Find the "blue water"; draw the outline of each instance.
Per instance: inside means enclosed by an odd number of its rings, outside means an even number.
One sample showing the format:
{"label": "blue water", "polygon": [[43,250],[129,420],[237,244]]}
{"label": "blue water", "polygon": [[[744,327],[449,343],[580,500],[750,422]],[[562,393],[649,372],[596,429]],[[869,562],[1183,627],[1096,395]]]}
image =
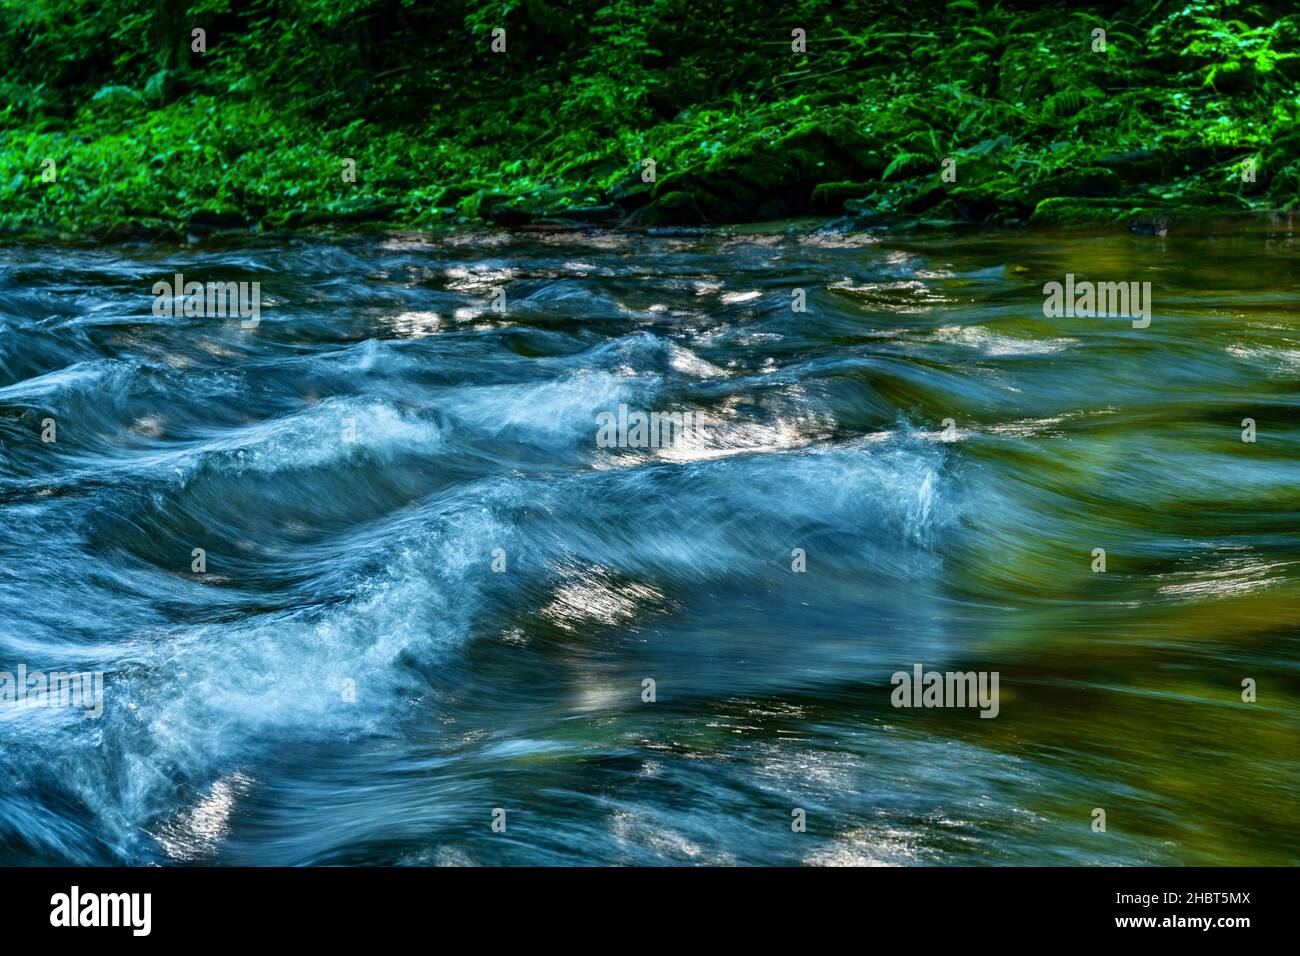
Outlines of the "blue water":
{"label": "blue water", "polygon": [[[1297,247],[1288,236],[1188,239],[989,236],[894,238],[803,229],[792,233],[404,237],[183,247],[11,248],[0,253],[0,666],[105,673],[104,710],[0,707],[0,864],[676,864],[1293,863],[1299,860],[1300,398]],[[1122,318],[1044,318],[1042,285],[1070,272],[1153,283],[1154,322],[1141,331]],[[913,666],[1001,673],[1001,714],[892,708],[890,674]],[[195,279],[261,281],[261,323],[154,316],[151,285],[180,271]],[[709,422],[701,439],[661,449],[599,448],[596,415],[623,405],[642,410],[697,410]],[[1107,573],[1089,571],[1094,547],[1108,549]],[[791,288],[807,289],[807,313],[791,311]],[[1258,680],[1259,700],[1241,701],[1241,678]],[[1240,441],[1245,416],[1258,421],[1259,441]],[[1093,808],[1107,809],[1107,833],[1092,831]],[[807,812],[807,833],[791,832],[793,809]]]}

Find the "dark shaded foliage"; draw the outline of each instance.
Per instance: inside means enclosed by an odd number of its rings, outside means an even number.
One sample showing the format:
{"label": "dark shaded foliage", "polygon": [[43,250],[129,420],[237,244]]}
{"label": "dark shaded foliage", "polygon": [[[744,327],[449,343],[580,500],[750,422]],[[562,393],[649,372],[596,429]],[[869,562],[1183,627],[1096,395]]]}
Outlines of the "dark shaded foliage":
{"label": "dark shaded foliage", "polygon": [[[733,221],[850,210],[879,217],[1003,222],[1123,218],[1136,209],[1293,209],[1300,186],[1300,16],[1289,3],[949,3],[524,0],[460,3],[401,0],[33,0],[0,0],[0,157],[0,223],[11,229],[95,230],[239,225],[274,227],[373,220],[420,224],[470,216],[511,224],[558,217],[589,221],[631,214],[636,222]],[[506,29],[507,52],[491,52],[491,30]],[[656,182],[643,183],[639,174],[647,157],[656,160]],[[791,50],[794,28],[807,30],[807,53]],[[190,34],[206,30],[207,52],[191,52]],[[957,182],[940,181],[943,160],[956,161]],[[343,159],[356,160],[357,183],[342,181]],[[56,162],[57,180],[41,180],[46,158]],[[1106,51],[1093,50],[1093,30],[1105,30]],[[1247,160],[1257,168],[1253,181],[1240,175]]]}

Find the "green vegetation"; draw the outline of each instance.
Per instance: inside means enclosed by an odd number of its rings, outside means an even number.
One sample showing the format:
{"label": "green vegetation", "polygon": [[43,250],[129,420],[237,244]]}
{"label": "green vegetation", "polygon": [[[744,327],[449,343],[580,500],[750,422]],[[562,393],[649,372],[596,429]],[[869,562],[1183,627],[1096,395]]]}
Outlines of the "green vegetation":
{"label": "green vegetation", "polygon": [[[110,234],[387,223],[415,226],[482,219],[510,225],[552,219],[660,224],[750,221],[813,214],[902,222],[1078,223],[1295,209],[1300,188],[1300,14],[1290,2],[1073,3],[890,3],[820,0],[516,0],[458,3],[382,0],[0,0],[0,227],[6,231]],[[206,30],[206,52],[191,52],[192,29]],[[506,52],[492,53],[492,30],[506,30]],[[792,51],[793,29],[806,30],[807,53]],[[642,160],[655,159],[656,182],[642,182]],[[956,182],[941,181],[943,160],[955,160]],[[345,158],[356,160],[356,182],[343,181]],[[1105,52],[1095,50],[1095,29],[1105,30]],[[1241,175],[1245,161],[1255,164],[1254,182]]]}

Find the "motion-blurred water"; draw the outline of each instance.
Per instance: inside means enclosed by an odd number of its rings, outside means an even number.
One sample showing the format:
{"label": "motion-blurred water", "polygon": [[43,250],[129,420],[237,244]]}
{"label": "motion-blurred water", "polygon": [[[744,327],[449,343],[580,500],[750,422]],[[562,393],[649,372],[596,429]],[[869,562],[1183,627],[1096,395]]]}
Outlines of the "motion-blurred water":
{"label": "motion-blurred water", "polygon": [[[787,234],[461,236],[199,247],[16,248],[0,255],[0,670],[104,671],[104,716],[67,709],[0,707],[0,863],[489,864],[1297,863],[1300,859],[1300,321],[1300,251],[1292,238],[1055,238],[1034,234],[904,239],[809,231]],[[892,708],[890,675],[913,667],[1000,672],[1001,714]],[[180,270],[188,279],[260,281],[261,323],[153,316],[152,284]],[[1043,286],[1065,277],[1152,282],[1153,323],[1138,330],[1125,318],[1043,318]],[[596,415],[619,408],[698,411],[708,420],[703,438],[660,449],[597,448]],[[791,832],[792,808],[807,811],[807,833]],[[193,548],[206,550],[207,573],[191,572]],[[793,288],[807,290],[807,312],[791,311]],[[1092,573],[1094,548],[1107,550],[1107,572]],[[493,808],[506,809],[506,832],[491,832]],[[1258,441],[1242,442],[1242,419],[1255,419]],[[1092,832],[1094,807],[1107,811],[1107,832]],[[1257,681],[1258,701],[1242,702],[1243,679]],[[792,573],[793,549],[805,549],[807,572]],[[642,702],[642,679],[656,680],[656,702]]]}

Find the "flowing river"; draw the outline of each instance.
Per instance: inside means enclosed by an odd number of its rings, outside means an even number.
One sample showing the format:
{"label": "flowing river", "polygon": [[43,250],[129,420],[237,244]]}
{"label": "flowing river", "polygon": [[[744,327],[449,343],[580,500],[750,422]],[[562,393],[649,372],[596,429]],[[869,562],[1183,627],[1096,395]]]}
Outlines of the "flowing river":
{"label": "flowing river", "polygon": [[[845,232],[808,227],[728,232],[474,234],[194,245],[21,246],[0,250],[0,672],[102,674],[101,713],[33,696],[12,681],[0,711],[0,864],[1298,864],[1300,851],[1300,248],[1291,236],[1260,231],[1216,238]],[[1068,280],[1149,284],[1149,320],[1044,313],[1044,284]],[[259,282],[259,319],[155,314],[155,282]],[[895,674],[928,671],[998,674],[996,707],[896,707]],[[599,424],[638,413],[691,413],[697,425],[662,443],[599,440]]]}

